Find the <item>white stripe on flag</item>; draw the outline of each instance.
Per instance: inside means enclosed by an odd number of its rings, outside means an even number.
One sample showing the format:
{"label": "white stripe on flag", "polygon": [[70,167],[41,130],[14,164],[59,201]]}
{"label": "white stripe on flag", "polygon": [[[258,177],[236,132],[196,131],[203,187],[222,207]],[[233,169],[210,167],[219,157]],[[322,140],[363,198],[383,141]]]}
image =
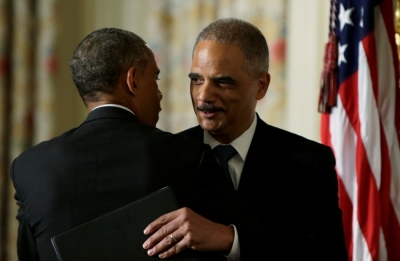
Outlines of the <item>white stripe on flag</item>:
{"label": "white stripe on flag", "polygon": [[379,260],[383,260],[381,261],[387,260],[387,251],[386,247],[385,240],[382,228],[380,230],[380,243],[379,241],[380,245]]}
{"label": "white stripe on flag", "polygon": [[355,201],[356,203],[354,206],[353,217],[353,259],[351,260],[364,261],[373,261],[372,257],[369,251],[367,243],[359,225],[357,213],[358,204],[357,203],[359,201]]}
{"label": "white stripe on flag", "polygon": [[357,187],[355,162],[356,140],[357,138],[342,104],[340,96],[338,95],[337,106],[332,109],[332,113],[330,115],[330,128],[332,147],[334,151],[335,155],[341,155],[340,157],[336,156],[336,170],[346,189],[348,195],[354,207],[354,203],[357,196]]}
{"label": "white stripe on flag", "polygon": [[[363,44],[361,41],[359,45],[358,78],[358,113],[360,121],[360,129],[361,141],[365,148],[367,156],[367,160],[371,168],[377,187],[380,188],[381,176],[381,149],[376,145],[380,144],[380,132],[379,117],[375,99],[372,87],[371,74]],[[374,201],[379,201],[379,198],[375,198]],[[374,52],[372,55],[375,54],[375,50],[368,50]],[[363,175],[363,173],[359,173],[359,175]]]}

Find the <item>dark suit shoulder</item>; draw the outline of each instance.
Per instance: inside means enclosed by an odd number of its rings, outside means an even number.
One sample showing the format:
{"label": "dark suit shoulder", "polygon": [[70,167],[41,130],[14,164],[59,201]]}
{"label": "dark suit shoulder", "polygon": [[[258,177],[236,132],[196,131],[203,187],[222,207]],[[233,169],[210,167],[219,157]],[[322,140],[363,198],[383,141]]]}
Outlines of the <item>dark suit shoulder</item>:
{"label": "dark suit shoulder", "polygon": [[15,158],[19,159],[27,157],[31,160],[31,158],[30,157],[35,155],[39,156],[38,153],[45,152],[47,152],[46,153],[39,155],[42,157],[48,155],[46,156],[50,156],[52,155],[51,150],[54,149],[59,148],[62,143],[66,141],[64,140],[79,128],[72,128],[74,129],[69,130],[58,136],[52,138],[48,140],[42,141],[37,144],[30,147],[20,153],[21,154]]}
{"label": "dark suit shoulder", "polygon": [[257,125],[256,131],[252,142],[258,147],[264,146],[273,149],[278,154],[282,154],[291,156],[293,160],[298,160],[305,164],[310,164],[321,158],[324,159],[323,164],[328,164],[330,165],[335,163],[334,157],[331,148],[323,144],[306,138],[299,135],[267,124],[260,119],[259,118]]}
{"label": "dark suit shoulder", "polygon": [[197,140],[201,139],[202,142],[203,138],[203,129],[199,126],[201,125],[197,125],[197,126],[187,129],[181,132],[177,133],[178,134],[186,136],[193,138],[196,138]]}
{"label": "dark suit shoulder", "polygon": [[158,128],[153,128],[149,126],[143,126],[149,129],[145,131],[149,134],[146,135],[151,143],[166,144],[167,146],[171,146],[170,150],[179,150],[183,152],[187,149],[188,151],[192,151],[197,148],[198,150],[203,151],[209,145],[206,145],[201,141],[194,139],[190,136],[181,133],[175,134],[157,129]]}
{"label": "dark suit shoulder", "polygon": [[[256,130],[245,162],[240,183],[239,192],[265,220],[266,227],[270,234],[266,236],[271,243],[272,252],[282,256],[282,260],[293,260],[297,258],[303,260],[346,260],[346,252],[342,232],[341,213],[338,205],[337,178],[334,166],[335,162],[332,150],[327,146],[290,132],[267,124],[258,118]],[[269,214],[265,215],[265,210],[259,206],[267,206]],[[330,253],[329,258],[326,257],[326,253]]]}

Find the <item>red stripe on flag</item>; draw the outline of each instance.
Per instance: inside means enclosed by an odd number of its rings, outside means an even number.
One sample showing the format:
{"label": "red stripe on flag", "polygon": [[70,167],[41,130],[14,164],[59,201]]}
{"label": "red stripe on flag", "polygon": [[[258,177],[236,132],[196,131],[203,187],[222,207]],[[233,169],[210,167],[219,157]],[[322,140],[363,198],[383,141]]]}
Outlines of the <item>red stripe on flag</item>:
{"label": "red stripe on flag", "polygon": [[358,113],[358,73],[355,73],[340,85],[339,92],[344,108],[357,137],[356,148],[356,165],[358,189],[357,196],[357,215],[360,228],[366,241],[373,260],[378,260],[379,256],[379,239],[380,217],[380,207],[378,189],[373,174],[372,170],[369,164],[365,147],[362,139],[360,121]]}
{"label": "red stripe on flag", "polygon": [[321,142],[326,145],[331,147],[333,151],[333,147],[331,143],[330,126],[330,122],[329,124],[330,118],[330,114],[324,114],[324,112],[321,116],[320,130]]}
{"label": "red stripe on flag", "polygon": [[340,177],[338,180],[339,196],[339,204],[340,208],[342,211],[342,219],[343,223],[345,240],[346,246],[348,253],[349,260],[353,260],[353,225],[353,205],[349,196],[342,181]]}
{"label": "red stripe on flag", "polygon": [[370,70],[370,74],[372,85],[374,97],[375,97],[376,105],[378,108],[379,94],[379,82],[377,65],[378,63],[376,53],[376,48],[375,37],[374,33],[370,33],[369,35],[365,36],[361,42],[364,47],[364,49],[368,63],[368,66]]}

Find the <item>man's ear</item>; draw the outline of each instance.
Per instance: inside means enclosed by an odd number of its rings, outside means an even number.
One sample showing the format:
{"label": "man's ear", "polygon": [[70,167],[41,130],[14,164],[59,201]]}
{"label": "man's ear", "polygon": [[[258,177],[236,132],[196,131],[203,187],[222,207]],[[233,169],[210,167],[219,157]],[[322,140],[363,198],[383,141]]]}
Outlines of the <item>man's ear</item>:
{"label": "man's ear", "polygon": [[270,74],[266,72],[267,73],[264,73],[258,78],[257,83],[257,91],[256,96],[255,96],[257,100],[261,100],[266,94],[270,83]]}
{"label": "man's ear", "polygon": [[139,73],[138,73],[136,68],[131,66],[127,72],[126,79],[126,83],[130,92],[134,95],[137,95],[137,90],[138,92],[137,86],[135,82],[136,81],[138,80]]}

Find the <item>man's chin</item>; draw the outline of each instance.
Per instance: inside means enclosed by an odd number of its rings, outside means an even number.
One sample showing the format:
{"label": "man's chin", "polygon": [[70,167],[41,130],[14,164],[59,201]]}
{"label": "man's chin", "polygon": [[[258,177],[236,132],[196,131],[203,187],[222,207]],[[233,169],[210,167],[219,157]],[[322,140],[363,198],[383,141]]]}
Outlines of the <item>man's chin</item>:
{"label": "man's chin", "polygon": [[208,132],[214,132],[218,131],[218,124],[216,122],[208,120],[209,119],[202,119],[198,121],[203,130],[207,131]]}

